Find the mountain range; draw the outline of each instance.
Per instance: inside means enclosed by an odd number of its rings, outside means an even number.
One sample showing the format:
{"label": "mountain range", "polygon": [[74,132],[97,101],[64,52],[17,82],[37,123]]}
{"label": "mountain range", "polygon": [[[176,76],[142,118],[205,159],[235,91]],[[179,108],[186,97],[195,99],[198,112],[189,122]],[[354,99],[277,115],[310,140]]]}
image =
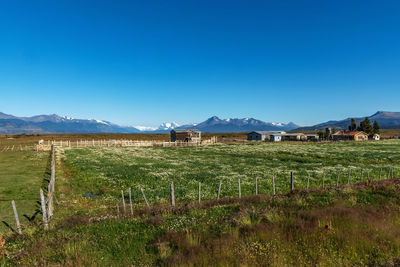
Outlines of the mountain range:
{"label": "mountain range", "polygon": [[216,116],[209,118],[205,122],[180,125],[174,122],[170,123],[163,123],[157,128],[143,126],[127,127],[117,125],[108,121],[92,119],[91,120],[81,119],[75,119],[67,116],[63,117],[54,114],[50,115],[41,115],[30,117],[18,117],[0,112],[0,133],[6,134],[21,133],[31,134],[36,133],[166,133],[173,129],[183,129],[194,128],[206,132],[213,132],[217,133],[226,132],[245,132],[257,130],[265,130],[269,131],[274,130],[288,131],[300,127],[292,122],[287,124],[281,123],[265,122],[251,118],[236,119],[221,119]]}
{"label": "mountain range", "polygon": [[[301,127],[292,122],[286,124],[282,123],[266,122],[252,118],[244,118],[240,119],[236,118],[220,119],[216,115],[200,123],[196,123],[180,125],[175,122],[164,123],[157,127],[138,126],[130,127],[121,126],[104,120],[88,119],[76,119],[65,116],[59,116],[55,114],[49,115],[41,115],[29,117],[18,117],[0,112],[0,133],[5,134],[26,133],[24,134],[55,133],[166,133],[173,129],[197,129],[203,132],[215,133],[232,132],[247,132],[260,130],[267,131],[289,131],[294,130],[298,131],[311,130],[321,130],[327,127],[339,129],[347,129],[351,122],[351,118],[340,120],[333,120],[311,126]],[[382,129],[400,129],[400,112],[395,112],[379,111],[368,117],[372,122],[376,120]],[[365,117],[361,118],[355,118],[358,125]]]}
{"label": "mountain range", "polygon": [[13,133],[24,133],[28,134],[39,133],[131,133],[140,132],[139,130],[133,127],[123,127],[107,121],[97,120],[93,119],[89,120],[83,119],[75,119],[67,116],[63,117],[55,114],[49,115],[41,115],[30,117],[18,117],[0,112],[0,133],[10,134]]}
{"label": "mountain range", "polygon": [[[400,129],[400,112],[379,111],[368,117],[372,123],[375,121],[377,121],[381,129]],[[309,130],[322,130],[328,127],[343,130],[347,130],[349,125],[351,124],[351,117],[343,120],[333,120],[311,126],[303,127],[296,129],[300,131]],[[354,118],[358,126],[361,121],[365,119],[365,117],[357,117],[359,118]]]}

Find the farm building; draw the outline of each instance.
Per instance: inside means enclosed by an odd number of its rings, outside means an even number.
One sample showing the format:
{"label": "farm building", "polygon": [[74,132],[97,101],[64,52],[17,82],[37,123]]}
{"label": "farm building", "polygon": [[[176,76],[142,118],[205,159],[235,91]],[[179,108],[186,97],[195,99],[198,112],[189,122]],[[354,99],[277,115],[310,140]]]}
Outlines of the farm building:
{"label": "farm building", "polygon": [[200,142],[201,140],[201,131],[197,130],[185,129],[181,129],[183,130],[171,130],[170,134],[171,140],[171,142],[181,141],[182,142]]}
{"label": "farm building", "polygon": [[270,137],[269,141],[270,140],[272,142],[280,142],[282,139],[282,134],[271,134]]}
{"label": "farm building", "polygon": [[319,135],[315,134],[307,134],[306,137],[308,141],[318,141],[320,139]]}
{"label": "farm building", "polygon": [[368,140],[368,136],[365,132],[359,131],[352,131],[348,132],[344,131],[340,131],[332,135],[334,141],[349,140],[360,141],[364,141]]}
{"label": "farm building", "polygon": [[301,133],[284,133],[286,134],[282,134],[282,141],[305,141],[307,140],[307,136],[305,134]]}
{"label": "farm building", "polygon": [[286,132],[278,131],[252,131],[254,132],[250,132],[247,136],[247,140],[252,141],[250,140],[254,140],[261,141],[270,140],[270,136],[276,134],[281,134]]}
{"label": "farm building", "polygon": [[380,139],[380,135],[378,134],[372,134],[374,135],[370,135],[369,138],[370,139],[377,141],[381,140]]}

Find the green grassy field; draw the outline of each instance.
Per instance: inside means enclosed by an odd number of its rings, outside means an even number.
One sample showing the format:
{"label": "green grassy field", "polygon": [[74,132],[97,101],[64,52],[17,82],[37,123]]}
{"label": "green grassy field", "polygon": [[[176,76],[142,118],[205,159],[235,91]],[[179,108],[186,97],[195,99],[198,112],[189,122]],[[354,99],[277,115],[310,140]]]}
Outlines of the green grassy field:
{"label": "green grassy field", "polygon": [[296,188],[306,188],[307,176],[310,175],[310,188],[318,188],[322,186],[322,177],[325,172],[325,186],[335,186],[339,175],[340,184],[346,184],[350,170],[350,183],[358,182],[363,168],[363,178],[367,180],[368,172],[371,178],[378,179],[382,167],[381,178],[386,177],[389,170],[392,166],[395,175],[399,171],[396,167],[400,166],[400,142],[396,140],[388,141],[362,143],[354,142],[332,143],[264,143],[248,145],[220,145],[196,147],[172,148],[153,147],[149,148],[98,148],[65,150],[65,161],[68,168],[76,179],[70,184],[77,195],[83,195],[88,192],[119,198],[121,189],[132,188],[136,203],[144,203],[139,188],[144,189],[148,198],[154,203],[164,203],[169,201],[169,183],[174,180],[177,199],[184,201],[194,201],[198,196],[198,183],[202,183],[202,198],[210,200],[216,198],[219,181],[222,181],[221,197],[234,197],[238,195],[238,179],[240,179],[242,196],[255,194],[255,179],[258,178],[259,188],[259,193],[272,194],[272,176],[275,176],[276,192],[288,192],[290,172],[294,171]]}
{"label": "green grassy field", "polygon": [[[35,213],[36,207],[36,201],[39,200],[39,189],[46,177],[46,170],[49,157],[49,153],[40,153],[24,151],[12,152],[0,152],[0,220],[8,223],[15,229],[15,222],[11,204],[11,200],[15,200],[21,222],[25,224],[29,221],[22,215],[25,214],[31,217]],[[0,226],[0,233],[5,232],[9,229],[1,221]]]}
{"label": "green grassy field", "polygon": [[[226,144],[198,147],[104,148],[60,149],[57,155],[56,195],[57,199],[55,217],[50,226],[50,231],[44,232],[40,226],[24,231],[24,236],[7,235],[6,246],[9,255],[4,263],[8,265],[121,266],[151,265],[250,266],[258,265],[267,266],[355,266],[398,266],[400,262],[400,179],[377,181],[382,167],[382,178],[386,178],[388,168],[393,167],[395,177],[400,177],[400,141],[392,140],[377,142],[305,143],[261,143],[246,145]],[[122,212],[120,189],[133,188],[134,214]],[[169,182],[174,180],[178,207],[169,207]],[[292,170],[295,175],[295,193],[289,193],[289,175]],[[144,189],[152,207],[145,210],[140,188]],[[198,182],[202,183],[202,205],[196,204]],[[42,171],[46,169],[48,154],[44,153],[43,159],[32,158],[33,162],[43,162]],[[222,181],[222,200],[215,201],[219,181]],[[272,197],[271,176],[275,176],[277,195]],[[241,179],[242,199],[237,198],[237,178]],[[254,196],[254,183],[257,176],[259,183],[259,196]],[[309,173],[311,191],[299,190],[306,187],[306,178]],[[322,173],[326,173],[325,190],[321,189]],[[88,191],[99,196],[94,198],[83,197]],[[350,182],[354,186],[347,186],[347,172],[351,170]],[[340,187],[336,188],[336,177],[340,173]],[[360,184],[360,171],[363,167],[364,179]],[[117,215],[116,205],[121,208]],[[366,181],[369,172],[371,180]]]}

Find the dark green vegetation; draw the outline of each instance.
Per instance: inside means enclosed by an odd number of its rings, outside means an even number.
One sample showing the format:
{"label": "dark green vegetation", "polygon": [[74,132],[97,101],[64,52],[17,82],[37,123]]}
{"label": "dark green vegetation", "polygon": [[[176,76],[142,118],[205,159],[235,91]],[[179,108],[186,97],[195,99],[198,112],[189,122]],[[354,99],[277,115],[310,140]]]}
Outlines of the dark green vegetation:
{"label": "dark green vegetation", "polygon": [[[7,265],[125,266],[130,265],[210,265],[237,266],[241,265],[304,266],[316,265],[323,266],[396,266],[400,264],[400,179],[377,181],[382,167],[382,178],[386,178],[389,167],[394,167],[394,177],[399,177],[400,141],[380,141],[382,142],[296,143],[233,145],[217,145],[201,147],[154,148],[91,148],[63,150],[58,151],[56,187],[57,202],[54,219],[50,225],[50,231],[43,233],[40,214],[35,222],[38,226],[30,226],[22,220],[25,227],[23,236],[7,234],[6,247],[9,254],[6,260]],[[119,190],[132,188],[134,199],[134,214],[130,215],[128,206],[124,217]],[[177,207],[169,208],[169,184],[172,179],[175,183]],[[139,188],[144,188],[153,208],[146,210]],[[295,193],[289,193],[289,171],[295,172]],[[196,203],[198,182],[202,183],[202,205]],[[241,178],[243,199],[237,199],[237,178]],[[219,180],[223,181],[221,201],[215,201]],[[278,195],[272,196],[271,178],[274,174]],[[259,183],[259,191],[262,195],[254,196],[254,181],[257,176]],[[298,188],[306,188],[306,176],[310,173],[310,192]],[[352,173],[350,181],[353,185],[347,187],[347,171],[351,169]],[[326,173],[325,190],[321,189],[322,173]],[[337,172],[341,172],[340,187],[336,188]],[[99,196],[93,198],[83,197],[88,192]],[[361,167],[364,171],[363,181],[359,183]],[[115,205],[119,205],[120,212],[119,217]],[[371,180],[366,180],[369,171]]]}
{"label": "dark green vegetation", "polygon": [[36,210],[36,201],[39,200],[39,189],[46,177],[46,168],[48,163],[49,155],[48,153],[40,153],[24,151],[13,152],[9,151],[7,152],[0,152],[0,233],[8,231],[8,229],[2,221],[5,221],[15,228],[15,223],[14,216],[11,204],[11,200],[15,200],[18,211],[22,222],[28,221],[22,216],[24,214],[31,218]]}

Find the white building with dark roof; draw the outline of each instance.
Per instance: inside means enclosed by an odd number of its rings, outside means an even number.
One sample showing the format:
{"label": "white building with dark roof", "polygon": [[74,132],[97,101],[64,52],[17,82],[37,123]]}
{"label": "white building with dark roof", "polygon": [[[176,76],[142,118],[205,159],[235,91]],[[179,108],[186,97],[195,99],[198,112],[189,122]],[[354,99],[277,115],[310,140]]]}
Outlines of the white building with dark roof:
{"label": "white building with dark roof", "polygon": [[247,140],[251,141],[252,140],[259,141],[263,141],[270,140],[270,136],[273,135],[278,135],[286,133],[283,131],[252,131],[254,132],[250,132],[247,136]]}

